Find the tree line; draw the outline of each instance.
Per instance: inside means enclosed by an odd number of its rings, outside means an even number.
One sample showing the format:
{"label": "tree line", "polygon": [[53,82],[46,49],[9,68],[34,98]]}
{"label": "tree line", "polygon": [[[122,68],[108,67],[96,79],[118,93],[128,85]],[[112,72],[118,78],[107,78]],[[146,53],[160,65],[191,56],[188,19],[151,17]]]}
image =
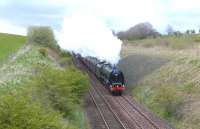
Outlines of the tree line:
{"label": "tree line", "polygon": [[[160,34],[156,29],[155,30],[152,24],[148,22],[143,22],[145,23],[141,23],[134,25],[136,26],[131,27],[128,29],[124,31],[119,31],[121,32],[116,33],[113,31],[112,31],[114,35],[116,35],[119,39],[124,40],[130,40],[143,39],[151,37],[154,38],[162,36],[161,32]],[[166,30],[166,35],[169,35],[180,36],[185,34],[189,35],[198,33],[193,29],[189,29],[184,32],[179,31],[175,30],[174,29],[171,25],[167,25]],[[199,32],[200,34],[200,30],[199,28]]]}

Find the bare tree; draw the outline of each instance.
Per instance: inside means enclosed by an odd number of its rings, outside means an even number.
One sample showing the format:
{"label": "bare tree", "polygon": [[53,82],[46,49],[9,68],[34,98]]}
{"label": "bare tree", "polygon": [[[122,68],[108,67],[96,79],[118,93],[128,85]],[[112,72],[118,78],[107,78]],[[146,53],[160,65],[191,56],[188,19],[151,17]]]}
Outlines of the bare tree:
{"label": "bare tree", "polygon": [[140,23],[130,28],[126,31],[122,32],[124,31],[119,32],[117,35],[120,39],[125,40],[141,39],[143,39],[151,36],[152,37],[156,37],[160,35],[153,27],[149,22],[144,22],[146,23]]}

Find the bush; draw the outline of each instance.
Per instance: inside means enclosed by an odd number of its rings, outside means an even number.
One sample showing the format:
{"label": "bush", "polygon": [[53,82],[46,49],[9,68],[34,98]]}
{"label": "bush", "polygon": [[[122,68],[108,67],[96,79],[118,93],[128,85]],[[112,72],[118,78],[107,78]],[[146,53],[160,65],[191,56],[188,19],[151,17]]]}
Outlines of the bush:
{"label": "bush", "polygon": [[60,59],[59,63],[62,67],[71,66],[72,66],[73,62],[72,64],[72,58],[66,57],[64,57]]}
{"label": "bush", "polygon": [[62,50],[61,50],[60,54],[61,58],[59,61],[59,63],[62,67],[71,66],[73,64],[72,59],[72,57],[70,53],[66,51]]}
{"label": "bush", "polygon": [[161,86],[160,88],[155,91],[157,92],[154,92],[154,96],[153,98],[155,103],[158,104],[158,108],[155,109],[162,108],[160,109],[164,109],[163,110],[160,115],[164,117],[165,118],[169,118],[176,113],[177,109],[181,106],[182,99],[180,95],[178,93],[177,89],[169,86]]}
{"label": "bush", "polygon": [[44,56],[45,57],[47,57],[48,53],[48,50],[45,48],[40,48],[39,50],[40,54]]}
{"label": "bush", "polygon": [[71,54],[69,52],[62,50],[60,54],[62,58],[63,57],[71,57]]}
{"label": "bush", "polygon": [[52,48],[57,49],[59,48],[55,39],[54,34],[51,28],[49,27],[33,26],[35,27],[29,27],[28,32],[28,39],[29,43],[35,43],[43,46]]}
{"label": "bush", "polygon": [[87,90],[89,85],[88,78],[79,71],[73,68],[69,68],[65,70],[62,70],[49,67],[42,67],[41,69],[41,73],[33,78],[29,85],[34,86],[37,88],[38,96],[39,94],[40,98],[44,98],[43,104],[47,105],[48,101],[52,107],[57,110],[58,110],[66,116],[69,116],[70,114],[76,106],[76,104],[79,104],[81,98]]}
{"label": "bush", "polygon": [[26,97],[28,96],[6,94],[0,97],[0,129],[67,129],[67,126],[62,122],[61,122],[63,118],[62,117],[60,113],[56,112],[49,108],[44,108],[40,103],[36,102],[31,102],[29,98]]}
{"label": "bush", "polygon": [[[75,112],[79,110],[79,106],[82,99],[81,98],[88,89],[89,84],[87,76],[86,76],[76,69],[71,67],[65,70],[60,69],[56,69],[52,67],[46,65],[44,66],[38,65],[37,68],[36,76],[31,77],[29,81],[24,82],[24,84],[15,89],[10,91],[2,92],[0,96],[0,129],[26,129],[24,128],[31,129],[75,129],[80,127],[84,123],[78,123],[81,121],[77,121],[79,116],[75,116]],[[63,116],[68,118],[68,119],[71,124],[66,124],[66,118],[64,123]],[[84,122],[83,120],[80,122]],[[70,125],[73,124],[74,126]]]}

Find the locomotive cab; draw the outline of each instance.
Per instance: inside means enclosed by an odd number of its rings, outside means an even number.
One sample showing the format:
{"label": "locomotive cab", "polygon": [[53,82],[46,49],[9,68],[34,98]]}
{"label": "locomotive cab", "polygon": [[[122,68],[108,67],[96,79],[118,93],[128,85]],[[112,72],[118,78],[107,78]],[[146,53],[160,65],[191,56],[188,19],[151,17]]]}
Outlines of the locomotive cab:
{"label": "locomotive cab", "polygon": [[116,68],[114,68],[110,75],[109,79],[110,85],[110,92],[111,90],[112,94],[117,95],[121,95],[125,88],[124,83],[124,77],[122,72]]}

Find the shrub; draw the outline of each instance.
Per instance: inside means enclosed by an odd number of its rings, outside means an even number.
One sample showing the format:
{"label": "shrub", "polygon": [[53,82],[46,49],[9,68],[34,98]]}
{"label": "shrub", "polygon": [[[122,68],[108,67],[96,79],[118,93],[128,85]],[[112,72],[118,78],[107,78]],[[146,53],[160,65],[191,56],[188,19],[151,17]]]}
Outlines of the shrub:
{"label": "shrub", "polygon": [[36,102],[32,102],[27,96],[6,94],[0,97],[0,129],[67,129],[67,127],[64,123],[60,122],[62,121],[62,117],[60,113],[56,112],[49,108],[44,108],[40,103]]}
{"label": "shrub", "polygon": [[45,58],[48,54],[48,50],[45,48],[40,48],[39,50],[40,54],[44,56]]}
{"label": "shrub", "polygon": [[57,69],[49,67],[42,67],[41,69],[41,73],[33,78],[29,85],[34,86],[37,88],[38,95],[44,100],[43,102],[45,105],[48,101],[54,109],[61,111],[60,112],[64,113],[65,116],[69,116],[70,114],[76,106],[76,104],[79,104],[81,98],[87,90],[89,85],[88,78],[79,71],[73,68],[69,68],[65,70]]}
{"label": "shrub", "polygon": [[61,50],[60,54],[61,58],[59,62],[60,65],[64,67],[65,66],[71,66],[73,64],[72,59],[72,58],[71,54],[67,51]]}
{"label": "shrub", "polygon": [[61,54],[60,52],[61,57],[71,57],[71,54],[67,51],[61,50]]}
{"label": "shrub", "polygon": [[181,96],[179,96],[177,89],[173,88],[175,87],[165,86],[161,86],[160,88],[155,91],[157,92],[154,92],[154,102],[158,104],[157,106],[158,106],[164,110],[165,111],[161,112],[165,114],[159,114],[161,115],[165,115],[162,117],[169,118],[170,118],[172,114],[173,116],[175,112],[176,114],[176,110],[180,107],[182,100]]}
{"label": "shrub", "polygon": [[59,63],[62,67],[71,66],[72,64],[72,58],[66,57],[64,57],[60,59]]}
{"label": "shrub", "polygon": [[44,27],[38,26],[32,26],[34,27],[29,27],[28,32],[28,39],[29,43],[34,43],[44,46],[52,48],[57,49],[59,48],[55,39],[54,34],[51,28],[49,27],[42,26]]}

